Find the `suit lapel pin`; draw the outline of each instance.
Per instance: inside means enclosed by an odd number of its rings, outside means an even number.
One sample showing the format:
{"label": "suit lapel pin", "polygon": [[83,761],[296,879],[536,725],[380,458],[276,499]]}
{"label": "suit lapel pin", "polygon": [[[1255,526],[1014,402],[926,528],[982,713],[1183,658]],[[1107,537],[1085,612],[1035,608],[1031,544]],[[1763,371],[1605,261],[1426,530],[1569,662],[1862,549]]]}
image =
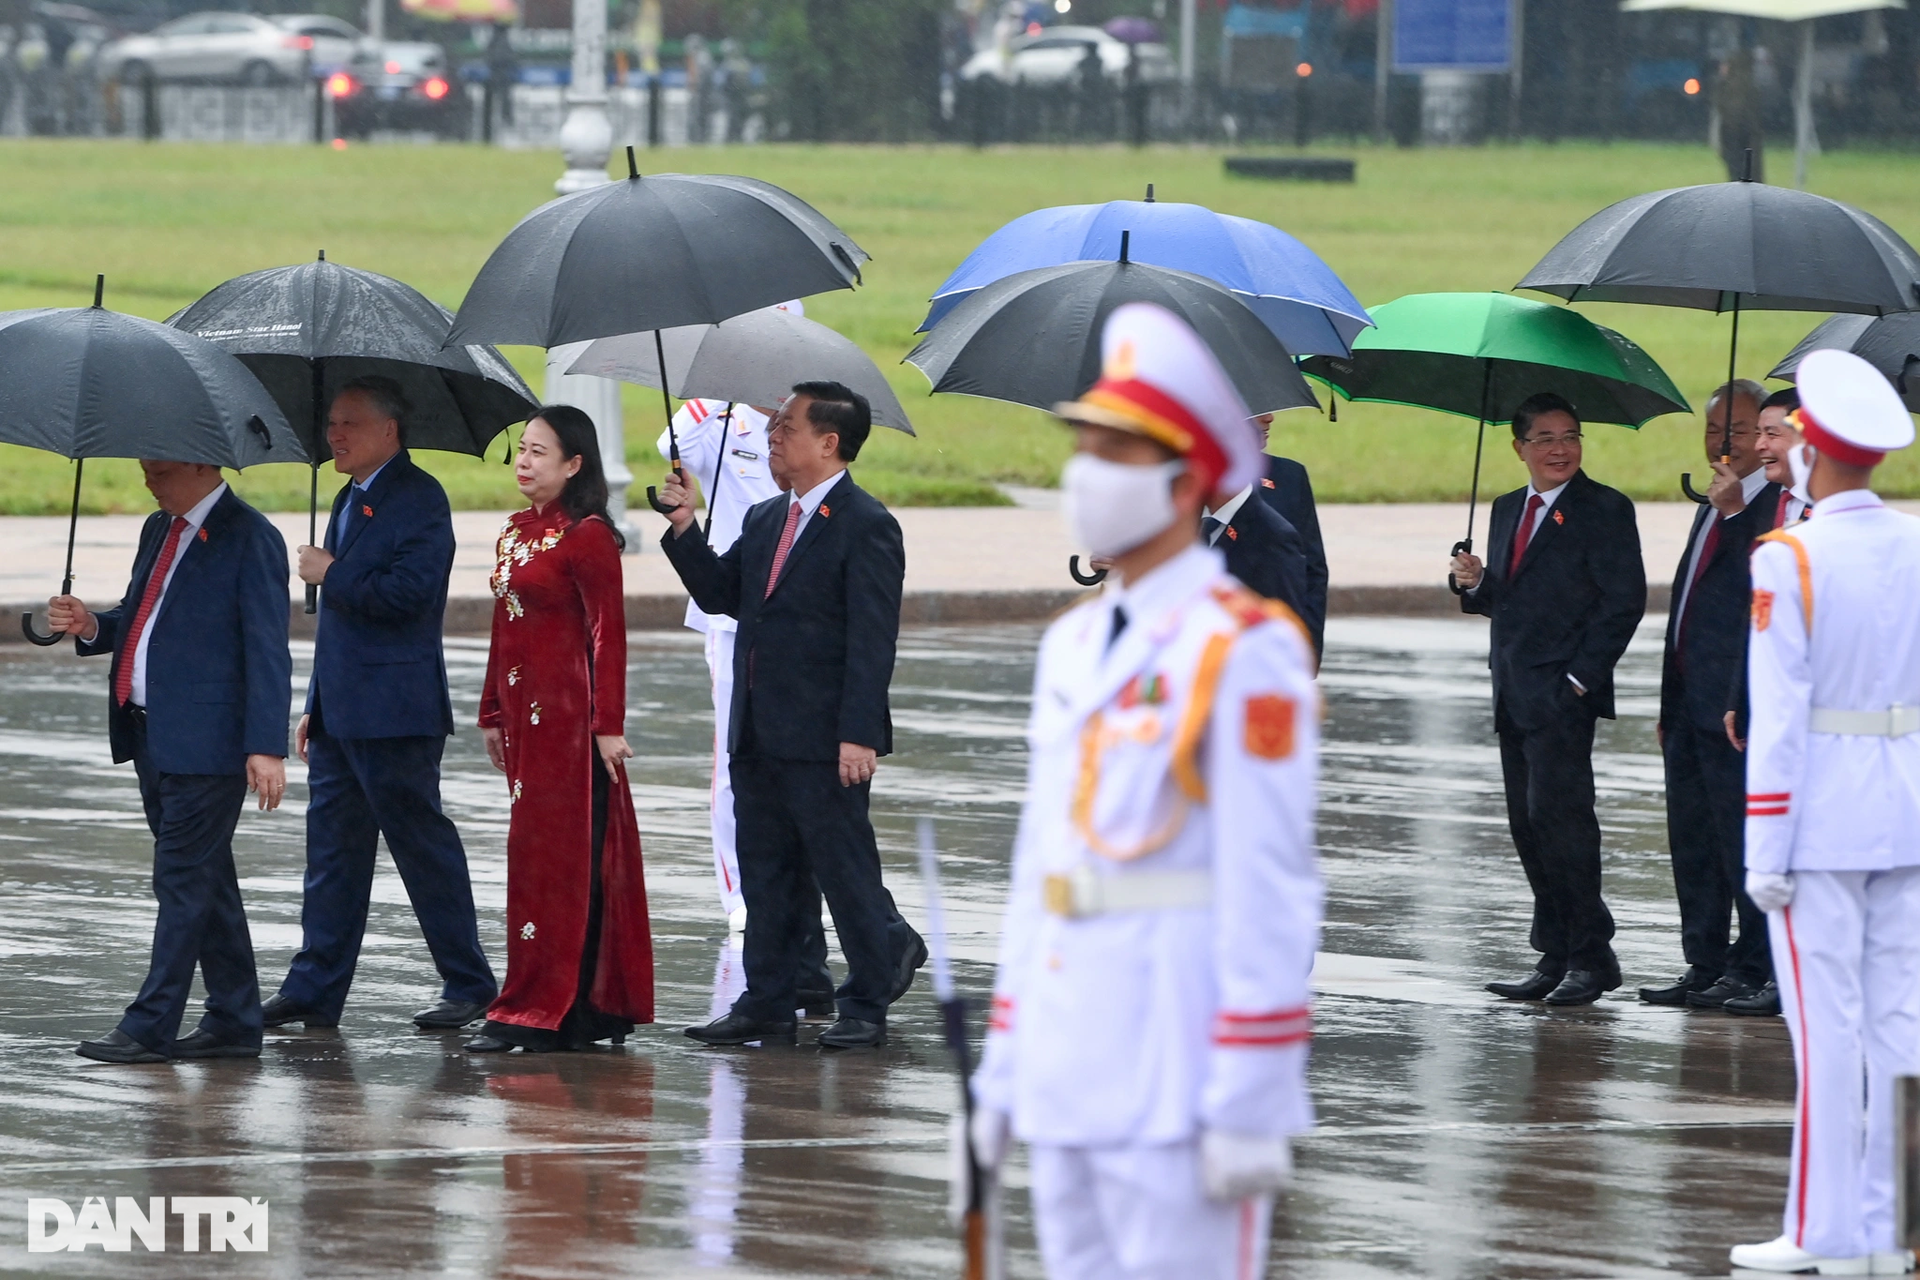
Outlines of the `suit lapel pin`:
{"label": "suit lapel pin", "polygon": [[1272,479],[1263,477],[1260,481],[1261,486],[1266,489],[1274,489],[1275,485]]}
{"label": "suit lapel pin", "polygon": [[831,514],[830,507],[823,502],[817,510],[822,518],[829,518]]}
{"label": "suit lapel pin", "polygon": [[1565,521],[1563,512],[1557,509],[1552,514],[1554,522],[1558,525],[1564,525]]}
{"label": "suit lapel pin", "polygon": [[361,510],[363,517],[371,518],[374,514],[373,508],[369,505],[363,503]]}
{"label": "suit lapel pin", "polygon": [[206,543],[208,540],[208,534],[206,529],[203,527],[198,530],[198,538],[202,543]]}
{"label": "suit lapel pin", "polygon": [[1230,525],[1225,530],[1225,534],[1230,541],[1237,541],[1238,535],[1238,530]]}

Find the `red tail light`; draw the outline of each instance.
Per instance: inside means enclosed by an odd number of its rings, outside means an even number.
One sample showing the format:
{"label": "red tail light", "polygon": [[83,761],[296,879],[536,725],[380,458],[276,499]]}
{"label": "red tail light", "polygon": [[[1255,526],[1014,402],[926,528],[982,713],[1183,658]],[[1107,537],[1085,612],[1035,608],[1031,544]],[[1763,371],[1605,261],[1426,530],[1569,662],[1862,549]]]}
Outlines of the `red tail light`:
{"label": "red tail light", "polygon": [[326,80],[326,90],[329,96],[337,99],[351,96],[357,88],[355,81],[347,74],[343,72],[336,72]]}
{"label": "red tail light", "polygon": [[384,63],[384,70],[386,74],[393,75],[401,74],[403,67],[398,61],[390,60]]}
{"label": "red tail light", "polygon": [[291,35],[283,38],[282,47],[304,50],[310,50],[315,46],[312,37],[301,35]]}
{"label": "red tail light", "polygon": [[450,87],[447,81],[438,77],[434,77],[425,81],[421,86],[421,91],[428,99],[437,101],[447,96],[450,91]]}

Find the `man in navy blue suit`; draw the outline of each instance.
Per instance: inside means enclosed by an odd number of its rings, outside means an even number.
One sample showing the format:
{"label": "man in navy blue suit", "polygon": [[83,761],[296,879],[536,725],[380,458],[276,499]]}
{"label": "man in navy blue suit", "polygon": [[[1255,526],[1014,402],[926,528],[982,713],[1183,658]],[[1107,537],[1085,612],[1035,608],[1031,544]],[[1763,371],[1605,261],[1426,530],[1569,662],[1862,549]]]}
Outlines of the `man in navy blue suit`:
{"label": "man in navy blue suit", "polygon": [[[109,732],[114,761],[133,761],[155,846],[153,882],[158,908],[148,976],[114,1032],[78,1046],[79,1055],[109,1063],[160,1062],[175,1058],[258,1057],[263,1020],[253,953],[237,880],[232,840],[247,791],[257,793],[261,809],[276,808],[284,791],[287,714],[291,686],[286,553],[283,539],[266,519],[230,491],[213,465],[143,460],[146,485],[161,507],[143,526],[128,592],[115,608],[96,614],[71,595],[49,601],[52,628],[75,637],[81,655],[111,654]],[[177,1040],[197,964],[207,992],[206,1010],[195,1032]]]}
{"label": "man in navy blue suit", "polygon": [[265,1006],[265,1025],[334,1026],[343,1011],[365,929],[379,836],[384,835],[443,983],[440,1002],[413,1017],[423,1029],[459,1028],[482,1014],[498,989],[479,941],[468,868],[460,836],[440,807],[440,762],[453,723],[442,644],[444,612],[454,546],[449,503],[439,482],[412,463],[403,446],[404,398],[392,380],[370,376],[347,383],[331,405],[327,439],[337,470],[353,477],[335,498],[324,548],[298,547],[300,577],[322,587],[312,679],[295,742],[310,771],[302,946],[278,992]]}
{"label": "man in navy blue suit", "polygon": [[[1294,527],[1305,559],[1304,607],[1295,608],[1311,635],[1317,657],[1323,653],[1328,593],[1329,573],[1313,490],[1307,469],[1296,460],[1269,454],[1266,474],[1256,485],[1265,503]],[[1253,419],[1265,446],[1270,431],[1273,415],[1267,412]]]}

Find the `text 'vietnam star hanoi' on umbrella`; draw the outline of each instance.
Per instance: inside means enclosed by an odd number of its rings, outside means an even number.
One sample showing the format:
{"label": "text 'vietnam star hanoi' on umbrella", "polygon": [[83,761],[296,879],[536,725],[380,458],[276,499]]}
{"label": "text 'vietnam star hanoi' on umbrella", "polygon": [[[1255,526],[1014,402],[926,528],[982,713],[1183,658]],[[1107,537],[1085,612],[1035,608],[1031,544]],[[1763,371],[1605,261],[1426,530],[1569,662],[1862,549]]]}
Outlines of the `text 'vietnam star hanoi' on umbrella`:
{"label": "text 'vietnam star hanoi' on umbrella", "polygon": [[[0,312],[0,441],[57,453],[76,462],[63,595],[69,594],[84,460],[93,457],[163,460],[237,468],[268,462],[307,462],[307,456],[272,397],[245,366],[215,344],[159,323],[103,308],[104,277],[96,279],[93,307]],[[30,613],[21,620],[27,637],[43,646],[58,639],[35,632]]]}
{"label": "text 'vietnam star hanoi' on umbrella", "polygon": [[1122,231],[1129,232],[1132,261],[1200,275],[1226,287],[1262,319],[1293,355],[1346,354],[1356,335],[1371,323],[1368,314],[1331,268],[1301,242],[1277,228],[1251,219],[1222,214],[1196,204],[1155,201],[1151,185],[1146,200],[1045,208],[1012,220],[983,241],[937,289],[920,331],[929,331],[980,288],[1022,271],[1074,262],[1116,260]]}

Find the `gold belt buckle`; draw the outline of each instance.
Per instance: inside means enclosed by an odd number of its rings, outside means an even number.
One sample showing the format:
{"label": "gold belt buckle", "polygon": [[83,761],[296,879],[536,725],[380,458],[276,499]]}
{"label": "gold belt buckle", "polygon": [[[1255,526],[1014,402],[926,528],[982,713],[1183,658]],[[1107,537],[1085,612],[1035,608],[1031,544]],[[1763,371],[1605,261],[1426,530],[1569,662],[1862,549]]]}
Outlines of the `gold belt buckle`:
{"label": "gold belt buckle", "polygon": [[1071,918],[1076,914],[1072,878],[1058,873],[1046,875],[1043,884],[1044,903],[1047,911],[1058,916]]}

